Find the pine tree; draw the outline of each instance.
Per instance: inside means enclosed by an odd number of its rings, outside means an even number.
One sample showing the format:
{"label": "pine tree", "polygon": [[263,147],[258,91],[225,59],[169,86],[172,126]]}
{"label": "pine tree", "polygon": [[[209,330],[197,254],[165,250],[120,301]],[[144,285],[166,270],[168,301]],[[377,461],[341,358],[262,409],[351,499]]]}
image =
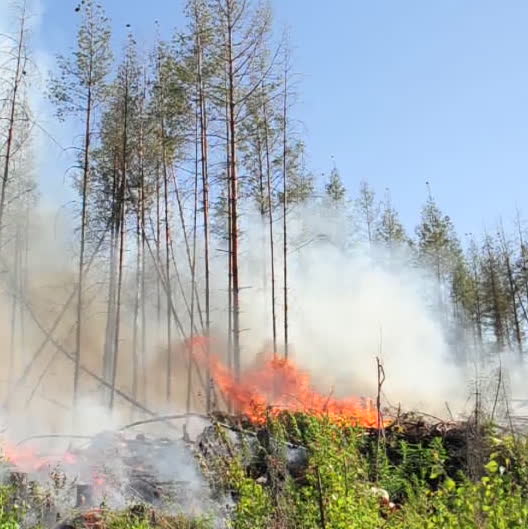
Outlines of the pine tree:
{"label": "pine tree", "polygon": [[326,199],[330,205],[337,207],[344,205],[346,196],[346,189],[343,183],[339,172],[336,166],[331,171],[328,180],[325,184],[325,189]]}
{"label": "pine tree", "polygon": [[90,0],[84,0],[81,4],[80,10],[82,18],[77,35],[77,48],[69,58],[58,56],[59,76],[51,79],[50,88],[50,97],[56,106],[58,117],[64,119],[67,115],[80,116],[84,122],[84,133],[80,159],[80,165],[82,173],[80,180],[81,207],[80,248],[77,293],[77,313],[74,380],[73,400],[75,408],[78,402],[82,331],[84,274],[84,261],[88,213],[88,205],[92,143],[95,113],[97,107],[105,97],[106,79],[109,72],[112,58],[110,46],[110,31],[109,22],[101,6]]}
{"label": "pine tree", "polygon": [[369,247],[373,243],[375,236],[375,229],[379,216],[379,206],[376,204],[375,193],[366,181],[362,181],[360,184],[359,195],[356,201],[356,209],[365,233]]}
{"label": "pine tree", "polygon": [[496,241],[487,233],[484,239],[482,250],[482,286],[483,316],[487,326],[491,329],[495,338],[496,347],[499,351],[507,345],[509,340],[507,325],[508,315],[507,317],[508,308],[507,293],[501,275],[501,258],[497,248]]}
{"label": "pine tree", "polygon": [[270,32],[270,13],[267,7],[259,6],[253,11],[248,2],[241,0],[215,0],[214,5],[215,17],[218,21],[223,39],[220,43],[219,56],[222,57],[225,76],[225,88],[223,101],[226,113],[227,151],[229,190],[228,194],[230,222],[230,261],[232,329],[233,364],[236,378],[240,377],[240,271],[239,267],[240,247],[240,203],[240,167],[239,161],[241,134],[241,119],[249,99],[260,88],[264,78],[254,73],[261,71],[258,59]]}
{"label": "pine tree", "polygon": [[381,213],[375,227],[375,240],[386,248],[391,252],[399,246],[410,244],[410,241],[400,220],[399,215],[392,203],[390,193],[387,189],[385,200],[382,203]]}

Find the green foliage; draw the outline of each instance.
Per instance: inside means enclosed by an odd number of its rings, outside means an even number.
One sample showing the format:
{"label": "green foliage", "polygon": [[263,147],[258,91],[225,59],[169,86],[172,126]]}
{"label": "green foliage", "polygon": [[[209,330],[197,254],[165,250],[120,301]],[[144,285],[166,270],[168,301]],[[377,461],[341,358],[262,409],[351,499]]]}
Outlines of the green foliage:
{"label": "green foliage", "polygon": [[337,168],[334,167],[331,172],[328,180],[325,185],[325,189],[326,195],[330,203],[334,205],[343,205],[346,195],[346,189],[344,185],[341,177]]}
{"label": "green foliage", "polygon": [[206,519],[194,519],[183,515],[171,516],[161,516],[146,509],[136,508],[132,508],[122,512],[115,512],[105,513],[103,527],[106,529],[155,529],[159,528],[170,529],[209,529],[211,525],[210,521]]}
{"label": "green foliage", "polygon": [[[528,527],[527,467],[528,447],[526,443],[507,438],[502,439],[490,438],[494,451],[484,469],[485,477],[473,483],[461,471],[455,476],[449,476],[446,470],[448,455],[440,437],[426,445],[398,441],[392,444],[368,436],[361,430],[341,427],[326,421],[300,414],[286,414],[268,425],[269,436],[262,447],[270,461],[282,457],[281,450],[288,443],[302,444],[308,449],[309,463],[304,476],[300,479],[278,474],[261,483],[251,478],[245,471],[240,458],[235,458],[229,466],[229,484],[236,493],[237,502],[232,523],[234,528],[280,528],[373,529],[381,527],[399,529],[493,529],[519,528]],[[397,509],[383,504],[378,493],[383,489],[388,492],[392,501],[400,503]]]}
{"label": "green foliage", "polygon": [[21,502],[19,502],[16,496],[16,492],[12,487],[6,486],[0,486],[0,529],[20,529],[25,512],[25,505]]}
{"label": "green foliage", "polygon": [[[224,494],[230,492],[235,502],[229,524],[232,529],[320,529],[437,529],[520,529],[528,526],[528,441],[506,437],[497,438],[490,431],[487,441],[492,451],[479,480],[472,481],[460,470],[455,477],[447,472],[449,455],[440,437],[425,443],[393,442],[360,429],[340,426],[308,415],[286,413],[275,419],[269,419],[268,424],[258,432],[258,464],[265,469],[266,477],[257,479],[248,470],[249,446],[234,447],[232,439],[217,427],[218,441],[222,447],[215,457],[208,458],[207,465],[213,473],[209,477]],[[106,529],[208,529],[215,524],[211,519],[163,515],[146,506],[136,506],[125,511],[104,513],[100,525]],[[3,486],[0,490],[0,529],[17,529],[24,526],[24,505],[17,501],[16,490]],[[286,470],[287,448],[293,445],[306,447],[308,459],[303,475],[290,475]],[[385,490],[396,506],[384,501]]]}
{"label": "green foliage", "polygon": [[375,235],[375,240],[389,249],[393,249],[396,246],[410,243],[409,239],[401,222],[397,211],[392,204],[390,195],[387,191],[387,195],[382,205],[381,214],[376,226]]}
{"label": "green foliage", "polygon": [[68,57],[62,56],[57,57],[59,71],[57,76],[53,76],[50,81],[49,94],[51,101],[55,104],[58,117],[63,120],[67,115],[90,112],[95,104],[103,98],[105,90],[105,79],[109,72],[111,66],[112,56],[110,45],[111,30],[109,21],[102,6],[91,0],[83,0],[80,11],[81,19],[77,35],[77,46],[74,52]]}

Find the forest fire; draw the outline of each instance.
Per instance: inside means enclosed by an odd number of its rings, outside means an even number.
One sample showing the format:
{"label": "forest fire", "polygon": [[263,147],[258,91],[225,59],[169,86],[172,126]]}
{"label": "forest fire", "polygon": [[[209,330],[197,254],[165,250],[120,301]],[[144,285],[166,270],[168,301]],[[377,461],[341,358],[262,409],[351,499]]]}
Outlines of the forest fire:
{"label": "forest fire", "polygon": [[232,404],[237,411],[245,415],[254,423],[260,424],[266,421],[267,414],[278,415],[281,411],[304,412],[320,417],[327,416],[331,421],[341,424],[375,428],[388,423],[380,419],[376,405],[369,399],[354,397],[339,399],[317,392],[311,385],[310,375],[295,365],[293,361],[268,354],[262,362],[245,371],[238,382],[235,377],[216,355],[206,355],[206,337],[198,336],[187,342],[188,347],[192,346],[192,353],[200,364],[209,368],[212,379],[220,391]]}

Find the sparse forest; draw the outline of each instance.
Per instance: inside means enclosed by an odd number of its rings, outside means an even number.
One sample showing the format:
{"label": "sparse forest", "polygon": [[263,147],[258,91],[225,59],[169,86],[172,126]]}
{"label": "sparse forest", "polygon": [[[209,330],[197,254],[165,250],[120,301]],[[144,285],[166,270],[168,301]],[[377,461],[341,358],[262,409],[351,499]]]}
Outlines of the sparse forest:
{"label": "sparse forest", "polygon": [[[338,160],[321,178],[310,167],[310,151],[295,107],[302,89],[289,36],[275,24],[268,3],[248,0],[188,0],[184,6],[185,24],[165,39],[159,26],[149,49],[138,45],[133,31],[116,47],[112,46],[112,26],[101,0],[82,0],[76,8],[77,38],[44,75],[46,98],[59,123],[73,125],[76,133],[64,150],[71,163],[67,175],[57,174],[76,190],[67,245],[61,255],[47,256],[42,223],[53,223],[39,212],[40,169],[34,164],[36,143],[53,142],[31,101],[38,68],[32,50],[30,1],[19,0],[13,4],[11,31],[0,43],[0,274],[3,343],[2,402],[5,417],[39,412],[42,402],[74,430],[81,427],[85,399],[135,421],[178,413],[187,423],[191,414],[226,414],[211,421],[258,437],[261,460],[247,467],[227,436],[215,441],[218,451],[201,457],[215,493],[231,491],[236,502],[231,519],[235,528],[352,527],[525,527],[528,519],[525,441],[520,437],[495,438],[496,409],[503,406],[513,434],[506,384],[499,366],[487,410],[482,403],[486,389],[473,381],[464,390],[474,406],[458,441],[473,443],[460,464],[446,444],[447,434],[416,433],[397,413],[402,429],[382,426],[382,388],[385,378],[382,361],[372,365],[372,402],[359,421],[343,424],[334,417],[352,417],[331,394],[318,409],[286,404],[292,414],[269,414],[275,400],[287,403],[285,384],[304,385],[294,365],[301,356],[291,331],[298,322],[295,258],[301,252],[315,247],[324,258],[327,248],[349,259],[364,255],[387,271],[411,270],[429,286],[427,305],[445,335],[452,364],[472,370],[474,364],[500,366],[504,354],[522,366],[528,347],[528,229],[522,211],[481,233],[461,234],[435,197],[434,186],[424,181],[424,199],[414,231],[403,225],[389,189],[378,197],[368,182],[340,173]],[[158,519],[126,512],[105,518],[106,527],[200,527],[202,520]],[[287,470],[284,447],[305,447],[308,459],[300,477]],[[18,527],[22,520],[8,509],[0,511],[1,527]],[[398,499],[380,509],[377,494],[367,494],[370,484]],[[257,322],[247,318],[258,298],[266,307],[266,317]],[[258,326],[265,343],[254,343],[247,321]],[[254,371],[247,368],[268,361],[271,371]],[[266,403],[254,398],[255,387],[270,398]],[[255,419],[250,425],[233,420],[238,415]],[[12,489],[5,488],[4,503],[11,506]]]}

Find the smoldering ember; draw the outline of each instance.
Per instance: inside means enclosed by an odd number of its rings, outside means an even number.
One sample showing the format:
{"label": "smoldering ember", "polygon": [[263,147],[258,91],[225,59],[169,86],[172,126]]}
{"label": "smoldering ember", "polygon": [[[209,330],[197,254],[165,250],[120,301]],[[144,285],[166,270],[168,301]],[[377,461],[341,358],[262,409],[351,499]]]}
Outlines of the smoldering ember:
{"label": "smoldering ember", "polygon": [[528,331],[528,239],[524,209],[516,207],[526,179],[525,74],[527,9],[465,2],[398,6],[386,0],[376,4],[337,0],[327,5],[296,0],[201,0],[142,2],[111,0],[0,0],[0,529],[202,529],[211,528],[256,529],[499,529],[528,527],[526,350]]}

